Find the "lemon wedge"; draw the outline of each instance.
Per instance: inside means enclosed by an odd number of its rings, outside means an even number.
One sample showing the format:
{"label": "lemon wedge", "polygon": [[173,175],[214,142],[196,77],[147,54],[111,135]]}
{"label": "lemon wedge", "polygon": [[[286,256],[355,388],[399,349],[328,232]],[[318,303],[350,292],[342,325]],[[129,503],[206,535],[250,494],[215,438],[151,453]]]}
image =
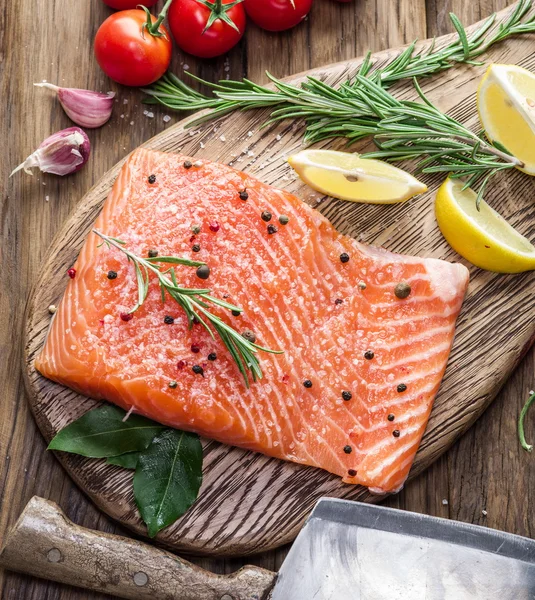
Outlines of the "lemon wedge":
{"label": "lemon wedge", "polygon": [[438,190],[435,205],[435,214],[440,229],[447,242],[463,257],[476,266],[486,270],[502,273],[516,273],[535,269],[535,247],[485,202],[481,201],[479,212],[476,207],[477,194],[471,189],[462,190],[463,185],[461,181],[448,178]]}
{"label": "lemon wedge", "polygon": [[525,164],[519,169],[531,175],[535,175],[535,74],[521,67],[514,65],[493,64],[489,66],[485,75],[479,86],[477,96],[477,104],[481,122],[489,139],[500,143],[512,154]]}
{"label": "lemon wedge", "polygon": [[408,173],[385,162],[379,160],[362,158],[358,154],[335,151],[307,149],[288,158],[288,162],[295,170],[303,181],[315,190],[327,195],[348,201],[377,204],[389,204],[403,202],[427,190],[427,186],[416,179]]}

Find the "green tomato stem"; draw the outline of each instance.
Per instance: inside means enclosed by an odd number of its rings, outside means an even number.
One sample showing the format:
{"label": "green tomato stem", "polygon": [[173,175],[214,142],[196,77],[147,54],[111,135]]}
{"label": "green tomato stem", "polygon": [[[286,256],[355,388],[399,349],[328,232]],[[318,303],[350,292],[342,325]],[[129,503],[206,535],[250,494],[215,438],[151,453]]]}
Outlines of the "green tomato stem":
{"label": "green tomato stem", "polygon": [[533,449],[533,445],[527,443],[525,438],[524,425],[524,420],[529,409],[535,400],[535,393],[529,397],[521,411],[518,423],[518,433],[520,441],[522,448],[531,453]]}
{"label": "green tomato stem", "polygon": [[147,18],[147,23],[145,27],[150,34],[156,37],[161,37],[163,34],[159,31],[160,26],[166,17],[171,4],[173,0],[167,0],[158,17],[156,21],[153,24],[150,13],[146,8]]}

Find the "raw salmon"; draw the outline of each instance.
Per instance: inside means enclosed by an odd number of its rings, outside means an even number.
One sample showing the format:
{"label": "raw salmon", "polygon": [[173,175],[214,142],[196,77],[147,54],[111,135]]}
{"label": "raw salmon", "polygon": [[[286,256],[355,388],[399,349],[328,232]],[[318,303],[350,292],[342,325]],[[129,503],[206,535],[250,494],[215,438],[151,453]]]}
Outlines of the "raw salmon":
{"label": "raw salmon", "polygon": [[[199,281],[194,268],[177,266],[178,281],[185,287],[210,287],[212,294],[245,309],[239,317],[217,307],[210,308],[239,331],[251,330],[263,347],[285,350],[283,355],[258,353],[264,377],[247,389],[238,368],[219,339],[212,340],[200,324],[188,329],[185,314],[172,299],[162,303],[157,282],[152,278],[147,300],[128,322],[119,317],[137,302],[137,288],[133,266],[119,250],[106,248],[93,232],[87,238],[35,367],[45,376],[93,398],[107,400],[168,425],[279,458],[325,469],[341,476],[346,483],[362,484],[378,492],[398,491],[407,477],[440,384],[454,337],[455,324],[468,283],[468,270],[460,264],[398,255],[359,243],[338,233],[324,217],[297,198],[224,165],[177,155],[138,149],[126,162],[95,224],[95,229],[124,241],[129,250],[145,257],[151,248],[160,253],[205,261],[212,269],[208,281]],[[394,292],[399,283],[409,284],[411,293],[404,299]],[[193,365],[202,366],[203,374],[193,373]],[[289,217],[286,226],[278,222],[281,215]],[[191,233],[194,225],[202,226],[199,234]],[[117,273],[115,280],[107,277],[110,270]]]}

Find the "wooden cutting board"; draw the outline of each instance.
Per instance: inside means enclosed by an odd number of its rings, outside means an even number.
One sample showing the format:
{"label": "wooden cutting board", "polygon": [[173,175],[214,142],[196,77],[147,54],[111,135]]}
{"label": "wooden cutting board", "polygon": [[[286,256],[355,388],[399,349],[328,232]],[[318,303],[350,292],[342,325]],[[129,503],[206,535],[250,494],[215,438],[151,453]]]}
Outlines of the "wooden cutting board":
{"label": "wooden cutting board", "polygon": [[[364,488],[346,485],[337,477],[317,469],[295,465],[206,440],[205,445],[204,481],[198,501],[180,520],[157,536],[160,542],[172,548],[197,554],[238,555],[264,551],[292,540],[318,498],[325,495],[371,502],[380,501]],[[436,226],[433,211],[434,194],[442,178],[435,176],[425,178],[430,192],[402,205],[382,206],[361,205],[327,199],[318,204],[321,198],[295,178],[285,158],[302,147],[303,124],[289,121],[260,130],[267,113],[256,111],[229,115],[218,122],[187,130],[188,118],[143,145],[148,148],[189,154],[227,163],[253,174],[266,182],[289,190],[320,210],[343,233],[393,251],[456,261],[460,258],[446,244]],[[449,365],[411,474],[415,476],[442,454],[481,415],[535,338],[533,273],[511,276],[498,275],[471,268],[471,282],[457,329],[457,335]],[[72,265],[121,167],[121,162],[103,176],[83,198],[50,247],[28,305],[26,322],[25,373],[32,411],[45,438],[49,440],[62,428],[98,403],[39,376],[32,364],[42,347],[50,320],[48,305],[59,303],[67,282],[65,271]],[[59,459],[76,482],[103,511],[138,534],[146,534],[133,502],[131,472],[96,461],[58,452]],[[475,92],[485,67],[459,67],[423,82],[423,89],[440,108],[477,130]],[[498,176],[488,189],[487,200],[524,234],[533,236],[535,180],[518,172]],[[484,57],[488,62],[516,63],[535,71],[534,35],[522,36],[496,46]],[[310,73],[334,85],[355,73],[361,61],[357,60],[332,65],[289,78],[294,84]],[[401,50],[395,49],[373,55],[377,65],[391,59]],[[404,97],[416,97],[409,84],[403,84],[395,91]],[[343,141],[325,142],[320,147],[343,148]],[[437,45],[447,44],[451,37],[439,38]],[[372,147],[367,143],[354,147],[357,151]],[[499,14],[498,23],[507,17],[508,9]]]}

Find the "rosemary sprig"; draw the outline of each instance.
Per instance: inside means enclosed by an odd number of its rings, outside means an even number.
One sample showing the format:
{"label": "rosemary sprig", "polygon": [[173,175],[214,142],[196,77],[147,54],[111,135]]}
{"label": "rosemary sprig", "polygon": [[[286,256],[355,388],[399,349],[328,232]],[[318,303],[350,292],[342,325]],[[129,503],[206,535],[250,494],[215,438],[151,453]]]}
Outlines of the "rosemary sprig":
{"label": "rosemary sprig", "polygon": [[150,95],[149,103],[160,103],[174,110],[208,110],[192,122],[190,126],[219,117],[234,110],[268,108],[272,112],[266,124],[285,119],[302,119],[306,121],[305,141],[311,143],[330,138],[343,137],[351,143],[372,135],[379,151],[366,155],[394,162],[427,156],[417,166],[425,173],[444,172],[465,180],[467,188],[479,183],[478,203],[489,179],[499,171],[523,165],[503,148],[491,144],[433,106],[423,95],[417,83],[415,85],[422,102],[399,101],[387,91],[388,87],[402,79],[428,76],[450,68],[459,63],[480,64],[473,62],[492,45],[516,34],[535,32],[535,15],[528,16],[533,0],[520,0],[505,22],[494,28],[496,14],[491,15],[475,32],[468,34],[456,16],[449,14],[458,37],[445,47],[437,48],[433,42],[428,49],[417,51],[415,42],[407,47],[401,54],[384,66],[375,68],[369,53],[355,76],[335,88],[311,76],[299,85],[288,84],[268,75],[273,87],[261,86],[247,79],[240,81],[221,81],[216,85],[190,75],[195,79],[211,87],[214,95],[206,96],[194,90],[172,74],[168,74],[144,92]]}
{"label": "rosemary sprig", "polygon": [[[174,265],[198,267],[207,263],[171,256],[141,257],[128,250],[122,240],[108,236],[93,228],[93,233],[100,237],[108,248],[115,247],[125,254],[130,262],[134,263],[138,289],[137,304],[128,312],[131,314],[138,310],[147,298],[151,273],[156,275],[161,291],[162,302],[165,302],[167,294],[180,305],[186,314],[190,330],[197,321],[207,330],[211,337],[215,339],[214,331],[218,335],[236,363],[244,379],[246,387],[249,387],[249,370],[254,382],[264,377],[256,353],[260,350],[278,355],[284,352],[269,349],[249,341],[219,317],[208,310],[211,303],[229,311],[244,312],[241,308],[212,296],[209,289],[183,288],[178,283]],[[165,269],[159,263],[172,266]]]}
{"label": "rosemary sprig", "polygon": [[535,401],[535,393],[533,393],[528,399],[525,404],[521,411],[518,423],[518,435],[522,446],[526,451],[531,452],[533,451],[533,445],[527,443],[525,436],[524,427],[524,421],[527,414],[531,406]]}

